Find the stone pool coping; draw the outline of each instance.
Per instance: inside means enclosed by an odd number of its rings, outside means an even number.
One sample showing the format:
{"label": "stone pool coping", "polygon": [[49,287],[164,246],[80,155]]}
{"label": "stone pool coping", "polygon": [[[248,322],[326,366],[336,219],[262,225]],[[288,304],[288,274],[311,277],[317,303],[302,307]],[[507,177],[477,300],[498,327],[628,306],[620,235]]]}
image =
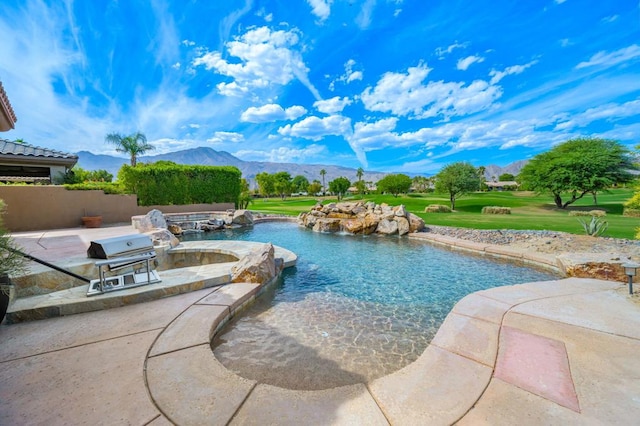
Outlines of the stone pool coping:
{"label": "stone pool coping", "polygon": [[[322,391],[292,391],[245,380],[222,367],[209,349],[209,336],[233,311],[255,297],[253,285],[233,284],[121,308],[0,327],[0,362],[6,366],[0,373],[0,423],[76,423],[109,424],[118,423],[164,425],[173,421],[179,424],[355,424],[464,424],[633,423],[640,415],[640,402],[633,396],[640,393],[640,368],[635,358],[640,348],[640,310],[636,297],[628,298],[621,284],[608,281],[574,278],[496,288],[469,295],[456,304],[426,351],[415,362],[397,372],[365,384],[359,384]],[[541,356],[532,356],[533,369],[512,362],[523,350],[536,354],[549,346],[559,355],[549,360]],[[550,375],[560,376],[560,383],[569,391],[557,395],[544,393]],[[564,358],[570,369],[561,369]],[[548,367],[557,365],[561,374]]]}

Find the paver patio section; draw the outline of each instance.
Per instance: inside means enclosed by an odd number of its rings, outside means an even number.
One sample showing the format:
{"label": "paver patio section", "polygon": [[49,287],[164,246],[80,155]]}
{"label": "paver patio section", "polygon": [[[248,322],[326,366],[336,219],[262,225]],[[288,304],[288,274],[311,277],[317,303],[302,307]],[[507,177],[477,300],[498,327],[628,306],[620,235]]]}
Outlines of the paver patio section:
{"label": "paver patio section", "polygon": [[[255,383],[225,369],[214,357],[207,340],[228,314],[257,295],[255,287],[245,284],[200,290],[135,305],[0,327],[0,424],[132,424],[136,425],[193,424],[385,424],[536,424],[635,424],[640,417],[640,362],[640,305],[637,295],[627,296],[624,283],[574,278],[490,289],[467,296],[456,305],[431,344],[418,360],[397,372],[368,383],[320,391],[293,391]],[[542,350],[543,354],[532,358],[544,366],[555,366],[544,374],[563,370],[561,384],[573,387],[579,411],[539,390],[550,383],[544,379],[530,388],[511,379],[533,373],[526,364],[508,365],[508,374],[501,373],[502,360],[517,359],[524,349],[527,354]],[[544,359],[545,342],[563,350],[549,361]],[[81,241],[94,239],[83,235]]]}

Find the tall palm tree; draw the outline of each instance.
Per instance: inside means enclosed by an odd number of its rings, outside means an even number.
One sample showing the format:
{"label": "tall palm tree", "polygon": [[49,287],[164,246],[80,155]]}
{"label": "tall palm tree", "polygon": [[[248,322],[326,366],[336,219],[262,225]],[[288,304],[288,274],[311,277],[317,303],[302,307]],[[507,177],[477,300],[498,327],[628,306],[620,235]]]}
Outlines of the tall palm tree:
{"label": "tall palm tree", "polygon": [[323,196],[326,191],[325,180],[325,176],[327,173],[325,169],[321,169],[320,172],[319,172],[322,177],[323,185]]}
{"label": "tall palm tree", "polygon": [[364,173],[364,171],[360,166],[357,170],[356,174],[358,178],[358,181],[361,181]]}
{"label": "tall palm tree", "polygon": [[128,136],[124,136],[118,133],[110,133],[105,137],[105,141],[116,146],[116,151],[128,154],[130,155],[131,166],[135,167],[137,163],[137,159],[138,155],[141,155],[150,150],[156,149],[153,145],[147,143],[146,137],[143,133],[137,132]]}

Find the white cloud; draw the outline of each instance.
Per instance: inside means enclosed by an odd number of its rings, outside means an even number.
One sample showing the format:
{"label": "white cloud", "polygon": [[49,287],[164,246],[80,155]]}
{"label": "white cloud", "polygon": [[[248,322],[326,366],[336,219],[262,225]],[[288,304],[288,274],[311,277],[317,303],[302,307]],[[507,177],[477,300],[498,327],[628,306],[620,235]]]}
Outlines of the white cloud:
{"label": "white cloud", "polygon": [[279,104],[267,104],[260,107],[250,107],[241,114],[240,120],[244,122],[260,123],[267,122],[271,122],[281,120],[294,120],[307,113],[307,110],[301,106],[294,106],[284,109]]}
{"label": "white cloud", "polygon": [[196,43],[193,41],[186,39],[185,39],[181,41],[181,44],[185,46],[190,47],[194,46]]}
{"label": "white cloud", "polygon": [[612,121],[611,122],[630,117],[640,116],[640,100],[635,100],[620,104],[611,103],[588,109],[582,113],[572,115],[569,120],[558,123],[554,130],[565,130],[572,129],[576,127],[583,127],[588,125],[595,121],[602,120]]}
{"label": "white cloud", "polygon": [[344,65],[345,73],[330,83],[329,88],[332,92],[334,90],[336,82],[341,82],[347,84],[351,83],[358,80],[363,80],[363,72],[358,70],[354,70],[354,67],[356,64],[355,60],[349,59]]}
{"label": "white cloud", "polygon": [[328,114],[333,114],[341,112],[344,108],[353,102],[347,97],[342,97],[337,96],[330,99],[317,101],[312,105],[316,108],[321,112]]}
{"label": "white cloud", "polygon": [[613,15],[603,18],[602,19],[603,22],[607,23],[611,23],[615,21],[619,18],[619,15]]}
{"label": "white cloud", "polygon": [[557,4],[561,4],[565,2],[567,0],[555,0],[553,1]]}
{"label": "white cloud", "polygon": [[477,80],[468,85],[462,82],[454,82],[432,81],[424,86],[423,82],[432,69],[422,64],[416,67],[409,68],[406,74],[389,72],[383,75],[374,88],[369,87],[362,93],[361,98],[366,108],[371,111],[389,112],[401,116],[412,116],[416,118],[424,118],[442,116],[446,120],[454,116],[462,116],[488,109],[503,93],[499,87],[490,85],[485,81]]}
{"label": "white cloud", "polygon": [[458,43],[457,41],[447,47],[441,48],[443,47],[440,47],[436,48],[435,52],[439,59],[444,59],[445,55],[453,52],[453,50],[461,48],[466,48],[469,44],[468,42],[462,43]]}
{"label": "white cloud", "polygon": [[523,72],[530,67],[534,65],[539,61],[534,60],[526,64],[520,65],[516,65],[508,67],[503,71],[492,70],[489,74],[491,77],[490,84],[494,85],[500,81],[506,76],[510,75],[519,74]]}
{"label": "white cloud", "polygon": [[479,56],[473,55],[462,59],[458,60],[457,65],[457,69],[460,70],[466,70],[474,63],[479,63],[484,62],[485,58]]}
{"label": "white cloud", "polygon": [[181,65],[181,63],[180,62],[176,62],[176,63],[172,65],[172,69],[173,68],[177,70],[180,69]]}
{"label": "white cloud", "polygon": [[324,146],[313,144],[306,147],[298,149],[299,148],[280,147],[272,149],[268,151],[256,150],[241,150],[234,153],[233,155],[246,161],[288,162],[303,161],[325,153],[326,149]]}
{"label": "white cloud", "polygon": [[244,135],[240,133],[232,132],[217,131],[212,138],[207,139],[207,143],[208,142],[216,144],[226,142],[238,143],[244,141]]}
{"label": "white cloud", "polygon": [[560,45],[563,47],[567,47],[573,44],[568,38],[565,38],[560,40]]}
{"label": "white cloud", "polygon": [[575,68],[578,69],[594,66],[610,67],[633,59],[640,58],[640,45],[635,44],[612,52],[601,51],[592,56],[588,61],[579,63]]}
{"label": "white cloud", "polygon": [[360,11],[356,19],[356,23],[360,29],[364,29],[368,28],[371,23],[372,14],[374,9],[376,5],[376,0],[365,0],[361,7]]}
{"label": "white cloud", "polygon": [[324,21],[330,16],[332,0],[307,0],[307,3],[312,7],[312,12],[315,16],[319,18],[320,22]]}
{"label": "white cloud", "polygon": [[227,96],[241,96],[255,89],[264,89],[274,85],[286,85],[296,78],[307,87],[317,99],[321,98],[318,92],[308,79],[308,69],[305,64],[300,53],[294,49],[299,42],[299,35],[296,29],[287,31],[281,30],[273,31],[266,27],[259,27],[250,30],[226,44],[229,55],[240,59],[241,63],[227,61],[220,52],[208,52],[194,59],[193,66],[203,66],[207,69],[232,78],[234,82],[222,83],[216,85],[220,93]]}
{"label": "white cloud", "polygon": [[392,144],[397,140],[398,136],[394,131],[398,120],[395,116],[369,123],[365,122],[355,122],[353,134],[349,139],[350,143],[355,144],[365,151],[381,149]]}
{"label": "white cloud", "polygon": [[314,116],[308,117],[292,125],[286,125],[278,129],[278,133],[283,136],[298,137],[304,138],[316,141],[330,135],[341,136],[349,136],[352,132],[350,118],[338,115],[334,115],[322,118]]}

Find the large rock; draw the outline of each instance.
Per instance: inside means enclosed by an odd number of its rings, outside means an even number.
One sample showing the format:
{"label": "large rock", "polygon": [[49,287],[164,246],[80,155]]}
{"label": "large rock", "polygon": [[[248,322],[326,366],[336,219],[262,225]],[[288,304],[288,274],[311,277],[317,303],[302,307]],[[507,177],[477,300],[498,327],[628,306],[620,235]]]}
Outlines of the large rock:
{"label": "large rock", "polygon": [[252,213],[248,210],[236,210],[233,215],[232,222],[233,224],[242,225],[253,225],[254,221],[254,219]]}
{"label": "large rock", "polygon": [[381,220],[378,224],[376,231],[378,233],[388,235],[394,234],[398,232],[398,224],[396,221],[387,219],[386,218]]}
{"label": "large rock", "polygon": [[279,274],[282,267],[282,263],[275,260],[274,253],[274,248],[271,243],[267,243],[253,250],[239,261],[232,269],[232,273],[231,282],[237,283],[241,282],[256,283],[267,283],[274,279]]}
{"label": "large rock", "polygon": [[411,233],[415,232],[419,232],[425,229],[425,223],[423,219],[416,215],[412,213],[408,213],[408,218],[410,226],[410,231]]}
{"label": "large rock", "polygon": [[152,230],[144,233],[150,236],[154,246],[163,245],[168,245],[172,248],[178,246],[181,242],[167,229],[161,229],[157,228]]}
{"label": "large rock", "polygon": [[582,278],[594,278],[613,281],[626,282],[628,278],[625,274],[623,264],[629,262],[629,258],[615,253],[563,253],[557,256],[557,260],[560,267],[566,276]]}
{"label": "large rock", "polygon": [[132,223],[135,229],[137,229],[141,232],[145,233],[159,228],[162,229],[167,229],[167,223],[164,216],[160,210],[154,209],[143,216],[134,216],[132,219]]}
{"label": "large rock", "polygon": [[397,223],[398,228],[397,230],[399,235],[405,235],[409,233],[410,231],[410,224],[408,220],[404,217],[397,217],[393,220]]}
{"label": "large rock", "polygon": [[360,219],[349,219],[342,222],[342,226],[343,230],[352,234],[356,234],[363,233],[364,227],[364,221]]}
{"label": "large rock", "polygon": [[317,232],[337,232],[341,230],[341,219],[319,218],[313,227],[313,230]]}

